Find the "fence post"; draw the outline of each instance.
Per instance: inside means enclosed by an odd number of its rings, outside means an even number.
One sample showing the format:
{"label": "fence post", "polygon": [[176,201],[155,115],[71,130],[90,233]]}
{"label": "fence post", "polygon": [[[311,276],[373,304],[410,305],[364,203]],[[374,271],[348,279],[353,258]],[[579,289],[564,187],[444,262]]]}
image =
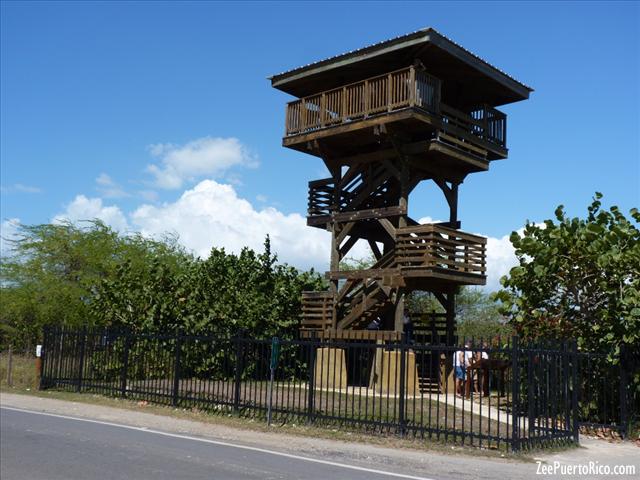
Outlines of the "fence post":
{"label": "fence post", "polygon": [[577,341],[573,340],[571,348],[572,380],[572,397],[571,401],[572,409],[572,428],[574,440],[577,445],[579,442],[579,415],[578,392],[578,356]]}
{"label": "fence post", "polygon": [[182,344],[182,336],[180,331],[176,335],[174,357],[174,369],[172,399],[172,406],[177,408],[179,401],[179,393],[180,371],[181,350]]}
{"label": "fence post", "polygon": [[620,434],[623,439],[627,437],[629,425],[628,412],[627,408],[629,399],[628,390],[628,379],[627,370],[630,365],[627,365],[627,358],[625,345],[621,345],[620,349],[619,358],[620,383],[619,387],[620,391],[619,393],[620,397]]}
{"label": "fence post", "polygon": [[401,436],[405,436],[406,432],[406,414],[405,410],[406,400],[406,361],[408,344],[406,333],[402,333],[400,347],[400,358],[399,401],[399,432]]}
{"label": "fence post", "polygon": [[124,339],[122,365],[120,382],[120,386],[121,394],[122,398],[126,398],[127,381],[128,373],[129,356],[130,344],[130,333],[128,329],[125,330]]}
{"label": "fence post", "polygon": [[85,326],[79,333],[81,337],[79,358],[78,375],[76,390],[77,392],[81,392],[82,387],[83,371],[85,355],[86,340],[87,336],[87,330]]}
{"label": "fence post", "polygon": [[40,352],[40,359],[41,363],[40,374],[38,378],[38,389],[43,390],[46,386],[46,371],[47,366],[46,361],[46,351],[48,347],[49,333],[49,326],[45,325],[43,328],[43,338],[41,347]]}
{"label": "fence post", "polygon": [[243,364],[243,347],[242,338],[243,334],[242,333],[237,337],[233,337],[233,341],[235,344],[235,352],[236,360],[235,364],[236,366],[234,382],[234,412],[238,413],[240,405],[241,387]]}
{"label": "fence post", "polygon": [[[534,372],[533,368],[534,356],[529,344],[529,350],[527,353],[527,396],[528,426],[528,437],[532,442],[535,430],[535,425],[536,413],[534,410],[535,403],[534,398],[535,393],[534,388]],[[549,402],[549,398],[547,397],[546,401]]]}
{"label": "fence post", "polygon": [[512,336],[512,348],[511,350],[512,356],[512,436],[511,440],[512,446],[512,451],[516,452],[520,450],[519,414],[520,406],[519,402],[520,384],[519,361],[519,338],[516,336]]}
{"label": "fence post", "polygon": [[309,355],[308,376],[308,390],[307,409],[308,423],[312,423],[313,421],[315,405],[315,365],[316,361],[318,340],[316,336],[316,332],[312,330],[311,337],[311,341],[309,344],[310,351]]}

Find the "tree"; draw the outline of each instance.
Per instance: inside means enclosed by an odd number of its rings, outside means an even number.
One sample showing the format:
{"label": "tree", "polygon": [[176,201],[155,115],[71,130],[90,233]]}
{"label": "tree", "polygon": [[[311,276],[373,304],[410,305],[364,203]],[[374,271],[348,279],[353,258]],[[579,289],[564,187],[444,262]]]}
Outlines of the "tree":
{"label": "tree", "polygon": [[324,280],[316,272],[301,272],[290,266],[277,263],[277,257],[271,253],[270,239],[266,237],[264,253],[259,254],[245,247],[237,256],[214,247],[207,259],[195,259],[179,271],[173,271],[157,259],[152,259],[145,270],[133,269],[128,261],[118,267],[113,277],[104,279],[97,284],[91,307],[93,315],[102,318],[104,324],[143,332],[172,333],[178,330],[191,334],[211,334],[225,339],[243,331],[255,338],[267,338],[274,335],[291,337],[297,334],[301,312],[301,295],[303,290],[315,290],[324,288]]}
{"label": "tree", "polygon": [[522,235],[514,231],[510,237],[520,264],[501,280],[504,288],[496,295],[503,303],[503,311],[517,331],[526,338],[576,338],[581,349],[604,349],[616,356],[623,344],[636,352],[640,347],[640,232],[638,228],[640,213],[635,208],[630,211],[632,220],[628,219],[614,205],[608,210],[602,209],[600,193],[596,193],[585,219],[567,217],[562,205],[555,210],[556,221],[546,220],[542,226],[527,222]]}
{"label": "tree", "polygon": [[498,336],[508,336],[512,334],[512,328],[508,325],[508,321],[500,312],[500,304],[496,300],[492,294],[484,292],[481,288],[463,287],[456,296],[456,321],[457,327],[456,331],[458,336],[463,338],[480,337],[488,338]]}
{"label": "tree", "polygon": [[191,257],[177,243],[175,238],[167,237],[157,241],[146,238],[138,234],[120,235],[98,220],[76,225],[71,223],[32,225],[20,225],[16,239],[10,240],[13,248],[10,256],[2,258],[0,269],[0,341],[10,338],[15,344],[24,346],[33,345],[40,337],[43,325],[64,325],[74,327],[104,325],[106,319],[90,306],[95,299],[96,288],[100,283],[112,281],[120,269],[125,268],[136,272],[141,282],[153,273],[147,268],[154,260],[173,272],[177,272],[191,261]]}

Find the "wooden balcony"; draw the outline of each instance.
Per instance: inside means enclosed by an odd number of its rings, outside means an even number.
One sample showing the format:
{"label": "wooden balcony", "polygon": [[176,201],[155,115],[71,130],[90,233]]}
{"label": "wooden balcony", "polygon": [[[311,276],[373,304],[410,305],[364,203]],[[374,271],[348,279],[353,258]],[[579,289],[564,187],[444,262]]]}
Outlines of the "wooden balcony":
{"label": "wooden balcony", "polygon": [[418,288],[437,284],[484,285],[486,281],[486,238],[436,224],[423,224],[395,229],[395,246],[393,250],[392,261],[388,261],[382,266],[376,264],[371,269],[365,270],[329,272],[328,277],[332,279],[342,279],[353,280],[357,279],[380,280],[393,286],[406,285]]}
{"label": "wooden balcony", "polygon": [[288,103],[286,113],[286,127],[284,145],[293,147],[321,135],[325,136],[333,134],[330,130],[366,128],[370,120],[404,112],[415,113],[424,122],[430,123],[434,128],[452,138],[458,146],[468,144],[471,150],[476,149],[494,152],[493,158],[506,158],[506,115],[490,106],[482,105],[468,112],[459,111],[441,102],[441,81],[419,68],[413,66],[323,92]]}
{"label": "wooden balcony", "polygon": [[425,224],[396,229],[395,262],[402,276],[406,279],[413,277],[418,278],[426,276],[463,284],[482,285],[486,284],[486,238],[435,224]]}

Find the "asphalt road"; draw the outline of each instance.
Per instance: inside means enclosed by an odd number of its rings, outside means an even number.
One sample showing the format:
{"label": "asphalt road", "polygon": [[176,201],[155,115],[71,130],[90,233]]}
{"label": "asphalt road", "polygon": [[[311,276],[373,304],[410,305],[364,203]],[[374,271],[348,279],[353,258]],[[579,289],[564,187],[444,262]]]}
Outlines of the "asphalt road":
{"label": "asphalt road", "polygon": [[8,408],[2,407],[0,411],[0,476],[2,480],[55,479],[151,479],[155,480],[172,479],[319,479],[364,479],[373,480],[399,478],[423,478],[395,472],[385,472],[363,466],[346,465],[317,458],[304,457],[238,444],[140,428]]}

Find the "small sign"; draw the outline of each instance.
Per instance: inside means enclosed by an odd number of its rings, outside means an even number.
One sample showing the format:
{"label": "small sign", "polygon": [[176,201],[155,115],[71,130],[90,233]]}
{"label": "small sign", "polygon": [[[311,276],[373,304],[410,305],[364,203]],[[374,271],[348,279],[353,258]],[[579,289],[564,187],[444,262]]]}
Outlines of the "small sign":
{"label": "small sign", "polygon": [[38,357],[38,358],[42,356],[42,345],[37,345],[36,348],[36,357]]}

